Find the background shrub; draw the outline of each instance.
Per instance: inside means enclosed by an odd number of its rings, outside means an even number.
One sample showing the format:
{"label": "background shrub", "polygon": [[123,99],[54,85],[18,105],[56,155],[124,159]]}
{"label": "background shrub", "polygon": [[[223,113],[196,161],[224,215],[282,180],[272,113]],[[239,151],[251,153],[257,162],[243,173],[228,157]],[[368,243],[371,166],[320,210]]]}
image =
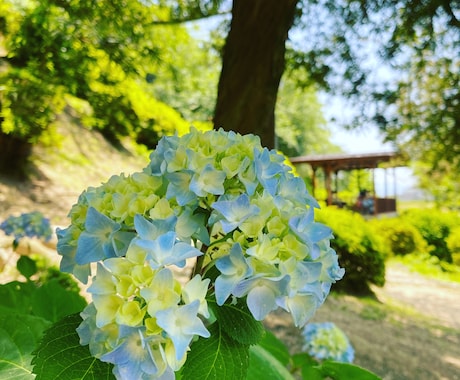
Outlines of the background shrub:
{"label": "background shrub", "polygon": [[382,239],[376,234],[374,230],[361,215],[347,210],[339,209],[332,207],[326,207],[317,212],[317,221],[325,224],[332,228],[334,237],[331,241],[331,245],[336,251],[338,255],[341,267],[345,268],[345,277],[334,285],[333,289],[347,292],[355,294],[371,294],[370,284],[374,284],[383,287],[385,279],[384,245]]}
{"label": "background shrub", "polygon": [[446,240],[447,246],[451,253],[453,263],[459,266],[460,266],[460,226],[459,226],[452,228],[449,235]]}
{"label": "background shrub", "polygon": [[414,227],[409,221],[399,218],[386,218],[382,219],[374,219],[370,221],[370,223],[374,229],[376,234],[380,235],[383,238],[385,247],[385,254],[389,256],[396,255],[405,255],[415,253],[421,253],[428,252],[429,248],[427,243],[417,228]]}
{"label": "background shrub", "polygon": [[446,243],[452,229],[460,224],[460,218],[458,214],[454,212],[445,212],[433,209],[410,209],[401,214],[401,220],[411,223],[420,233],[425,240],[430,245],[429,252],[430,254],[439,258],[440,260],[452,263],[453,259],[451,251]]}

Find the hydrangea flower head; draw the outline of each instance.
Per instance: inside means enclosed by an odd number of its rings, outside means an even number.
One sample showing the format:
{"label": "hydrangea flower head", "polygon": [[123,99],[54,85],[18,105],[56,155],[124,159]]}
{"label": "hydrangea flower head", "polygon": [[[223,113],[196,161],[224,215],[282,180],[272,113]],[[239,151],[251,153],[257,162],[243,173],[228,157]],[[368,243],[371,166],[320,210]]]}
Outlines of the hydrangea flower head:
{"label": "hydrangea flower head", "polygon": [[16,246],[20,240],[25,237],[34,238],[34,237],[48,242],[52,236],[52,231],[49,219],[45,218],[42,213],[35,211],[36,212],[24,213],[18,216],[10,216],[0,224],[0,230],[3,230],[6,235],[15,237],[14,238]]}
{"label": "hydrangea flower head", "polygon": [[325,322],[323,323],[311,323],[305,326],[303,330],[303,334],[305,341],[303,348],[303,350],[313,357],[319,360],[331,360],[348,363],[352,363],[354,358],[354,350],[345,333],[332,322]]}
{"label": "hydrangea flower head", "polygon": [[[113,372],[118,379],[171,379],[184,364],[196,338],[205,339],[211,335],[207,327],[216,322],[216,314],[208,308],[211,301],[217,308],[233,303],[245,303],[254,320],[261,320],[270,312],[280,307],[290,312],[296,325],[302,328],[324,301],[332,284],[343,276],[336,254],[329,244],[332,234],[329,228],[314,221],[314,209],[319,206],[306,189],[304,182],[293,174],[283,155],[262,147],[258,137],[219,130],[203,132],[193,129],[187,135],[164,136],[150,156],[150,161],[143,171],[127,176],[123,175],[113,176],[99,187],[92,187],[83,192],[70,212],[71,225],[58,231],[58,252],[62,255],[61,270],[71,272],[84,283],[90,281],[89,292],[93,300],[82,313],[83,322],[77,330],[82,344],[88,344],[93,356],[114,364]],[[176,278],[177,269],[187,264],[193,267],[189,279]]]}

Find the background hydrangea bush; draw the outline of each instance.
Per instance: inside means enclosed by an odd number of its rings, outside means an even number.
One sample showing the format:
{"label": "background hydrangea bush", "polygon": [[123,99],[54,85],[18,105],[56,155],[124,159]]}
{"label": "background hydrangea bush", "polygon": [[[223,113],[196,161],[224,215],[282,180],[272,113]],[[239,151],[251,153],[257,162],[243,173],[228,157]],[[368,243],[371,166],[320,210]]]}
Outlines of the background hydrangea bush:
{"label": "background hydrangea bush", "polygon": [[302,331],[305,341],[303,349],[305,351],[313,357],[321,361],[330,360],[347,363],[352,363],[354,359],[354,350],[348,338],[344,332],[332,322],[323,322],[321,323],[310,323],[305,326]]}
{"label": "background hydrangea bush", "polygon": [[[306,190],[304,182],[293,174],[282,155],[261,147],[259,139],[252,135],[242,136],[233,132],[192,130],[188,135],[164,137],[150,156],[150,163],[142,172],[111,177],[103,186],[86,189],[70,212],[71,223],[69,228],[58,230],[58,252],[62,255],[61,270],[74,274],[84,284],[91,278],[89,289],[92,301],[81,314],[83,320],[77,329],[81,345],[88,345],[92,356],[114,365],[113,373],[120,379],[138,379],[145,378],[172,379],[181,368],[184,377],[196,370],[186,357],[219,339],[237,347],[243,359],[248,356],[249,345],[257,343],[261,336],[258,323],[271,311],[280,307],[290,312],[296,326],[302,327],[326,298],[332,284],[343,276],[344,270],[339,267],[336,252],[330,247],[331,229],[314,221],[314,208],[319,206]],[[184,282],[175,277],[172,267],[184,268],[188,259],[193,268],[190,278]]]}
{"label": "background hydrangea bush", "polygon": [[34,212],[24,213],[18,216],[11,215],[0,224],[0,230],[3,230],[5,234],[14,238],[13,246],[17,247],[19,241],[25,237],[42,239],[45,241],[49,241],[52,237],[53,232],[50,225],[49,219],[44,217],[42,213],[35,211]]}

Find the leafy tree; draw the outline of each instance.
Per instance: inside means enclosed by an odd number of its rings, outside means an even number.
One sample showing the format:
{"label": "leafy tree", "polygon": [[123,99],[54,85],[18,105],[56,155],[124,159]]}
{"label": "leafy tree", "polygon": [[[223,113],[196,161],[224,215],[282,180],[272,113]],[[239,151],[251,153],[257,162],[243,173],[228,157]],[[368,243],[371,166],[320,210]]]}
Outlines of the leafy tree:
{"label": "leafy tree", "polygon": [[[285,42],[287,42],[287,67],[302,68],[308,74],[299,84],[317,83],[330,92],[343,95],[353,100],[352,104],[356,111],[354,118],[346,121],[351,127],[371,122],[380,126],[390,141],[399,141],[403,132],[410,131],[417,141],[433,141],[427,148],[434,149],[439,145],[450,148],[437,151],[447,159],[458,155],[457,148],[458,143],[457,130],[458,87],[459,27],[458,2],[432,0],[423,2],[360,0],[329,0],[309,1],[284,2],[279,10],[273,1],[233,1],[231,23],[225,46],[215,117],[215,125],[227,124],[242,131],[250,130],[260,134],[269,145],[273,139],[274,119],[273,112],[280,74],[284,70]],[[208,10],[204,16],[221,13],[227,4],[215,1],[177,2],[180,9],[175,15],[193,14],[197,19],[200,7]],[[414,113],[424,95],[434,91],[441,95],[424,104],[423,111]],[[442,133],[434,133],[441,118],[446,126]],[[446,78],[426,86],[426,78]],[[412,108],[412,113],[400,112],[402,104]],[[413,74],[425,88],[414,86]],[[276,21],[271,21],[270,16],[277,13]],[[264,74],[265,68],[273,71]],[[398,84],[391,80],[396,77]]]}
{"label": "leafy tree", "polygon": [[432,164],[430,163],[436,152],[430,151],[422,160],[426,162],[419,161],[415,166],[415,172],[419,179],[419,187],[424,190],[433,197],[433,201],[438,208],[443,208],[458,209],[458,205],[460,204],[460,184],[458,170],[454,164],[445,160],[436,161],[436,170],[433,170]]}
{"label": "leafy tree", "polygon": [[431,193],[438,205],[451,206],[458,205],[458,191],[460,159],[460,38],[459,3],[454,1],[429,1],[410,5],[403,14],[390,14],[388,22],[393,21],[393,31],[386,50],[386,56],[397,62],[397,68],[406,74],[399,76],[397,83],[387,88],[386,92],[381,92],[384,105],[389,105],[377,114],[378,123],[389,141],[393,141],[413,159],[420,162],[416,171],[420,180],[420,186]]}
{"label": "leafy tree", "polygon": [[[209,39],[195,41],[188,32],[174,24],[156,27],[156,35],[161,33],[162,37],[158,43],[160,53],[159,60],[152,65],[151,71],[155,76],[151,87],[156,97],[180,112],[187,120],[191,120],[195,125],[197,121],[208,122],[212,120],[217,90],[218,77],[221,66],[220,56],[225,42],[221,37],[221,30],[213,31]],[[299,87],[296,82],[306,73],[294,70],[284,77],[277,96],[276,114],[276,147],[288,156],[294,156],[306,154],[330,152],[339,149],[329,142],[330,137],[321,110],[321,105],[317,97],[316,86],[312,85]],[[225,33],[226,25],[223,21],[222,27]]]}
{"label": "leafy tree", "polygon": [[[350,127],[374,124],[382,130],[387,140],[407,151],[411,157],[422,161],[429,170],[426,174],[427,179],[433,176],[449,179],[434,193],[449,195],[449,203],[454,203],[460,163],[459,154],[460,138],[459,117],[460,27],[458,2],[454,0],[414,2],[405,0],[391,1],[359,0],[332,0],[306,1],[284,3],[285,10],[297,7],[296,16],[287,44],[286,58],[288,73],[290,68],[305,70],[305,77],[298,81],[299,85],[318,84],[331,93],[347,97],[346,107],[355,111],[351,118],[343,122]],[[225,121],[231,125],[238,125],[242,130],[251,129],[262,135],[268,145],[272,138],[273,119],[269,119],[272,108],[261,111],[268,120],[264,124],[257,115],[262,108],[260,104],[270,91],[276,88],[275,76],[267,75],[264,80],[243,67],[250,66],[256,70],[262,67],[271,67],[274,58],[284,54],[284,45],[280,43],[268,57],[260,54],[252,58],[250,54],[261,44],[256,42],[250,47],[248,39],[257,41],[257,33],[242,27],[240,38],[234,39],[240,25],[250,25],[264,30],[263,39],[269,34],[263,25],[268,16],[262,12],[258,13],[259,2],[245,2],[246,10],[242,12],[239,2],[235,1],[232,10],[232,24],[227,39],[226,49],[240,52],[241,56],[228,54],[224,58],[215,122],[222,125],[219,110],[224,110],[235,118],[243,117],[250,126],[246,127],[233,120]],[[289,26],[280,14],[278,25],[267,25],[272,29]],[[264,7],[264,13],[273,8],[269,1]],[[266,97],[265,106],[271,103]],[[239,111],[243,104],[245,112]],[[261,81],[255,84],[255,78]]]}
{"label": "leafy tree", "polygon": [[[457,1],[428,0],[423,2],[360,0],[294,0],[287,2],[255,0],[251,1],[235,0],[229,10],[229,3],[219,0],[139,2],[118,0],[102,5],[89,0],[80,2],[52,0],[42,3],[40,11],[29,18],[28,27],[21,30],[22,36],[37,37],[36,51],[24,49],[9,61],[57,73],[65,60],[79,62],[65,45],[72,42],[82,51],[93,45],[80,42],[95,42],[96,49],[104,52],[108,59],[129,75],[132,71],[142,75],[138,61],[156,54],[152,27],[161,24],[172,24],[231,12],[231,22],[225,45],[214,118],[215,126],[224,125],[243,133],[252,132],[260,135],[265,146],[274,146],[275,106],[279,83],[287,61],[289,67],[304,69],[307,75],[298,83],[303,84],[316,83],[331,91],[353,98],[357,116],[349,124],[356,125],[371,121],[380,126],[390,140],[425,144],[426,148],[419,152],[438,151],[431,163],[433,167],[442,159],[449,161],[458,156],[458,66],[459,26]],[[123,109],[130,103],[118,95],[107,94],[108,110]],[[88,81],[72,80],[76,94],[85,93]],[[59,77],[74,78],[86,65],[68,65],[74,70]],[[44,22],[43,14],[53,15],[61,21],[55,25]],[[96,79],[112,84],[113,80],[106,71]],[[58,57],[52,64],[34,57]],[[95,67],[99,58],[87,53]],[[442,95],[426,97],[434,92]],[[395,76],[399,82],[391,81]]]}
{"label": "leafy tree", "polygon": [[15,171],[23,169],[24,160],[30,152],[31,145],[37,142],[44,133],[49,133],[56,114],[61,112],[70,96],[83,99],[91,109],[90,126],[98,129],[113,142],[125,135],[138,136],[138,140],[153,147],[161,135],[184,127],[185,120],[174,110],[157,101],[145,86],[147,69],[158,57],[152,16],[156,11],[156,7],[134,1],[115,1],[105,4],[89,1],[74,2],[70,1],[49,0],[37,2],[33,1],[23,4],[12,1],[3,3],[2,44],[6,52],[1,58],[3,68],[0,73],[1,94],[0,105],[2,117],[0,135],[2,163],[9,163],[0,169]]}
{"label": "leafy tree", "polygon": [[[355,121],[372,120],[385,126],[386,117],[382,112],[388,104],[395,104],[400,97],[399,90],[392,79],[396,78],[400,84],[413,82],[414,68],[419,74],[435,63],[439,63],[444,67],[437,69],[451,79],[458,78],[457,69],[442,62],[446,60],[452,64],[458,57],[459,23],[458,18],[458,2],[432,0],[421,2],[413,2],[405,0],[392,1],[354,0],[342,1],[322,0],[313,2],[305,1],[299,3],[302,10],[298,25],[304,27],[297,33],[290,46],[289,64],[306,68],[312,81],[321,84],[327,89],[350,96],[357,96],[356,100],[362,100],[359,110],[361,117]],[[370,108],[368,100],[381,102]],[[417,92],[410,92],[413,97]]]}
{"label": "leafy tree", "polygon": [[281,82],[277,97],[275,116],[276,147],[285,154],[290,157],[311,154],[323,154],[338,151],[338,147],[330,143],[330,132],[327,128],[325,120],[322,113],[322,107],[318,99],[317,94],[316,87],[312,85],[308,87],[299,87],[296,83],[296,77],[294,72],[291,76],[284,76]]}
{"label": "leafy tree", "polygon": [[217,83],[221,65],[219,53],[212,47],[213,41],[199,41],[192,37],[193,33],[191,33],[182,25],[172,24],[174,25],[158,25],[155,29],[155,34],[157,38],[155,42],[159,50],[159,59],[153,62],[149,69],[151,80],[150,90],[156,98],[177,110],[186,120],[194,122],[207,122],[211,125],[217,91]]}
{"label": "leafy tree", "polygon": [[397,90],[399,98],[396,102],[396,111],[393,118],[389,119],[386,124],[382,126],[389,139],[394,141],[414,159],[420,162],[415,169],[419,179],[419,185],[433,195],[435,201],[438,205],[452,207],[458,205],[459,196],[460,138],[460,58],[447,56],[455,53],[451,51],[436,52],[436,57],[430,52],[421,52],[423,57],[413,56],[413,61],[410,66],[410,73],[409,80],[402,80],[398,83]]}

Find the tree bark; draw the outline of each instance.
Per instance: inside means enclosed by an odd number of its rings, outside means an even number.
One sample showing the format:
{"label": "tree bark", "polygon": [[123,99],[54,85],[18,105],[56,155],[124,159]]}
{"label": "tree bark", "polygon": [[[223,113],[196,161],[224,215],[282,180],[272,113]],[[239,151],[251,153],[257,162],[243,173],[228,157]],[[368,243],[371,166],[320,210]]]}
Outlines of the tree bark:
{"label": "tree bark", "polygon": [[0,128],[0,173],[19,179],[25,179],[27,176],[27,168],[28,160],[32,152],[32,144],[25,139],[20,138],[3,133]]}
{"label": "tree bark", "polygon": [[275,111],[276,99],[281,76],[285,68],[285,45],[290,27],[292,26],[298,0],[234,0],[233,5],[231,26],[224,49],[222,70],[220,76],[214,120],[214,127],[238,132],[242,134],[252,133],[260,136],[263,146],[270,148],[275,148]]}

